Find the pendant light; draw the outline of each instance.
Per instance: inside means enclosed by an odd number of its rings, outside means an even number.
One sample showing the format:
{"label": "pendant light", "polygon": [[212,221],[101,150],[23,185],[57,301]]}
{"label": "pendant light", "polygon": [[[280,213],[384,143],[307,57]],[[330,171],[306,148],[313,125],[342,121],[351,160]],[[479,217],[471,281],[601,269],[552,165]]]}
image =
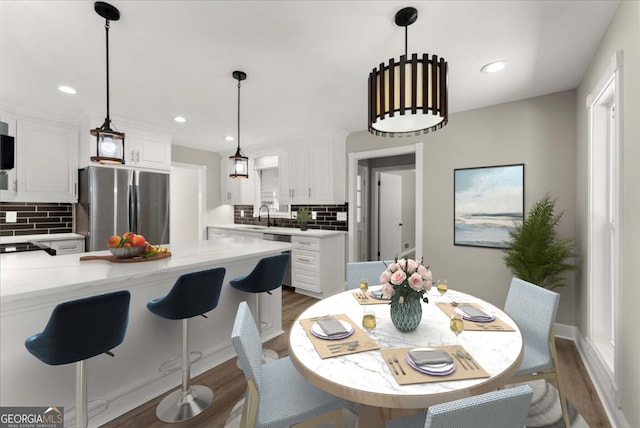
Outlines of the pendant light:
{"label": "pendant light", "polygon": [[116,21],[120,19],[120,14],[117,8],[105,2],[97,1],[94,5],[95,12],[105,19],[106,45],[106,117],[104,122],[101,126],[90,131],[91,135],[96,137],[96,147],[95,156],[91,156],[91,161],[103,163],[116,164],[124,164],[124,146],[125,134],[111,129],[111,122],[109,109],[109,35],[110,21]]}
{"label": "pendant light", "polygon": [[248,178],[248,158],[242,152],[240,146],[240,95],[241,81],[246,80],[247,74],[241,71],[233,71],[232,75],[238,82],[238,99],[237,142],[237,149],[235,155],[229,157],[232,162],[232,172],[230,175],[231,178]]}
{"label": "pendant light", "polygon": [[448,65],[445,60],[434,55],[423,54],[419,56],[414,53],[410,58],[407,51],[408,37],[408,26],[416,22],[418,14],[414,7],[406,7],[397,12],[395,16],[395,24],[405,28],[405,54],[397,61],[392,58],[386,65],[382,63],[370,73],[368,80],[368,129],[370,133],[382,136],[406,136],[419,135],[442,128],[448,121]]}

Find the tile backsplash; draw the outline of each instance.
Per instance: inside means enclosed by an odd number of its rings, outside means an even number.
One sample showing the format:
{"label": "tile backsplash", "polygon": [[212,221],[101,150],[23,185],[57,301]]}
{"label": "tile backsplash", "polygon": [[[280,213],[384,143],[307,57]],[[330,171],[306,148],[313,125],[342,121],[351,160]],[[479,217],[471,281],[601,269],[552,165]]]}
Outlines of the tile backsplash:
{"label": "tile backsplash", "polygon": [[[69,203],[36,203],[2,202],[0,205],[0,236],[14,236],[40,234],[71,233],[73,226],[73,204]],[[16,212],[16,223],[10,223],[6,222],[8,212]]]}
{"label": "tile backsplash", "polygon": [[[345,213],[345,218],[348,211],[348,204],[343,205],[292,205],[291,210],[296,211],[302,207],[306,207],[312,212],[316,212],[317,216],[316,220],[309,220],[308,225],[309,229],[348,231],[348,221],[337,221],[337,212]],[[266,225],[266,215],[261,216],[263,221],[259,222],[257,217],[253,217],[253,205],[234,205],[234,223],[239,224]],[[299,227],[293,219],[276,218],[272,218],[271,221],[276,223],[277,227]],[[244,211],[244,217],[241,216],[241,211]]]}

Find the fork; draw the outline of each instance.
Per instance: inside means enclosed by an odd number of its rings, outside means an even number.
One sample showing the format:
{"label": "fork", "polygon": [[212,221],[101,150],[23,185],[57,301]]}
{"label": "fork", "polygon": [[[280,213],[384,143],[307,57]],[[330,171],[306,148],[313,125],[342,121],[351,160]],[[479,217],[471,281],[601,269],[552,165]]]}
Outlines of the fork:
{"label": "fork", "polygon": [[391,358],[387,358],[387,362],[388,364],[393,370],[396,375],[400,375],[399,374],[393,363],[392,359]]}
{"label": "fork", "polygon": [[406,375],[406,373],[400,364],[398,359],[396,355],[393,355],[393,361],[397,364],[400,369],[402,373],[402,375]]}

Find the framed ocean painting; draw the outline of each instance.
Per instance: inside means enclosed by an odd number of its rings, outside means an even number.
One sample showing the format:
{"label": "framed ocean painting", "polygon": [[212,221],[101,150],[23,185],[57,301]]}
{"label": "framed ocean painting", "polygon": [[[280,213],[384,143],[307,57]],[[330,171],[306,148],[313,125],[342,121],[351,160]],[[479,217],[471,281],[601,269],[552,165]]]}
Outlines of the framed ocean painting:
{"label": "framed ocean painting", "polygon": [[517,222],[522,222],[524,214],[524,164],[454,169],[454,245],[471,246],[495,248],[506,248],[504,241],[509,239],[509,232]]}

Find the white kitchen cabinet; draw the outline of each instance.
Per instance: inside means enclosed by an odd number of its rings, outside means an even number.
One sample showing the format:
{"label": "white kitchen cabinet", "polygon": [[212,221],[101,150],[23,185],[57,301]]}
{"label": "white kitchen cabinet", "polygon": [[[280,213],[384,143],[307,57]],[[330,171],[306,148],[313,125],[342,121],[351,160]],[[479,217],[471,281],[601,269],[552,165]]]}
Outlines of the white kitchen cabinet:
{"label": "white kitchen cabinet", "polygon": [[345,164],[344,135],[337,133],[331,133],[326,135],[309,139],[284,147],[279,154],[280,191],[282,202],[293,204],[344,204],[346,195],[345,188]]}
{"label": "white kitchen cabinet", "polygon": [[221,204],[229,204],[233,205],[238,204],[252,205],[254,202],[254,186],[256,173],[253,167],[253,158],[249,159],[249,178],[231,178],[230,175],[233,167],[232,163],[227,156],[221,155],[220,167],[221,175]]}
{"label": "white kitchen cabinet", "polygon": [[293,235],[292,240],[291,268],[292,272],[292,285],[298,292],[319,298],[323,298],[344,290],[345,278],[345,235],[334,235],[322,238],[297,236]]}
{"label": "white kitchen cabinet", "polygon": [[248,237],[258,239],[262,239],[262,231],[251,231],[231,230],[223,228],[207,227],[207,240],[211,240],[219,238],[238,237]]}
{"label": "white kitchen cabinet", "polygon": [[[14,168],[0,172],[2,175],[0,178],[0,199],[3,201],[8,201],[15,200],[17,189],[17,181],[15,151],[15,144],[14,147]],[[16,116],[0,110],[0,121],[8,124],[8,131],[7,135],[16,137],[16,125],[17,121]]]}
{"label": "white kitchen cabinet", "polygon": [[[163,171],[171,171],[171,137],[169,133],[119,117],[111,117],[111,128],[125,134],[124,149],[125,166]],[[90,160],[91,157],[96,155],[96,138],[90,134],[91,129],[101,126],[104,122],[104,116],[94,112],[84,114],[80,121],[80,143],[79,168],[90,166],[99,164]]]}
{"label": "white kitchen cabinet", "polygon": [[2,201],[35,202],[77,202],[76,186],[77,184],[78,128],[72,125],[36,118],[17,116],[16,121],[15,148],[16,155],[15,168],[15,190],[3,196]]}
{"label": "white kitchen cabinet", "polygon": [[309,152],[306,143],[289,145],[286,149],[281,151],[279,158],[280,193],[284,203],[306,203],[309,199],[309,190],[308,179],[309,173],[308,169],[309,159]]}
{"label": "white kitchen cabinet", "polygon": [[50,248],[56,250],[56,255],[72,254],[84,252],[84,239],[71,239],[69,240],[58,240],[50,242]]}
{"label": "white kitchen cabinet", "polygon": [[43,244],[56,251],[56,255],[60,255],[80,253],[84,252],[84,238],[78,238],[76,239],[54,240],[33,240],[36,242]]}
{"label": "white kitchen cabinet", "polygon": [[125,133],[125,165],[134,166],[169,171],[171,166],[171,138],[167,135],[143,131],[133,130]]}

